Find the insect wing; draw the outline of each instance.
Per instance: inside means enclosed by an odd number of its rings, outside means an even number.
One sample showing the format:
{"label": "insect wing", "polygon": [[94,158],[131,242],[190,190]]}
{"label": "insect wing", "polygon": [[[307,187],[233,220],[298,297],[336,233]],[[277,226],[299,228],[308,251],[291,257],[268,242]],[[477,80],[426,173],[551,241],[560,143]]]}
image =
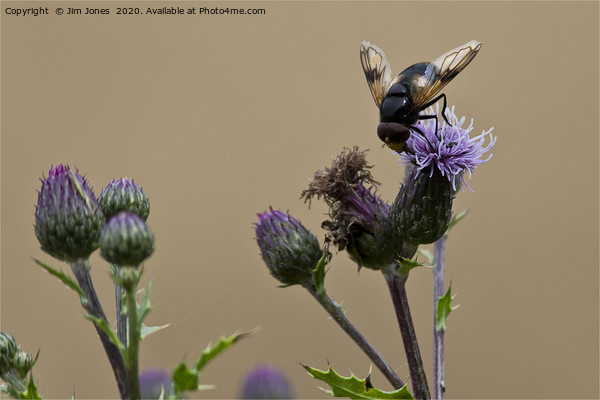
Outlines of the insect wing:
{"label": "insect wing", "polygon": [[373,45],[369,42],[363,41],[360,51],[361,62],[370,91],[377,106],[381,108],[383,100],[390,86],[391,80],[391,67],[382,49],[375,45]]}
{"label": "insect wing", "polygon": [[481,47],[481,42],[473,40],[465,44],[444,54],[432,62],[428,64],[424,74],[414,82],[414,86],[415,92],[413,98],[414,104],[417,109],[421,109],[430,101],[458,74],[470,63],[477,54]]}

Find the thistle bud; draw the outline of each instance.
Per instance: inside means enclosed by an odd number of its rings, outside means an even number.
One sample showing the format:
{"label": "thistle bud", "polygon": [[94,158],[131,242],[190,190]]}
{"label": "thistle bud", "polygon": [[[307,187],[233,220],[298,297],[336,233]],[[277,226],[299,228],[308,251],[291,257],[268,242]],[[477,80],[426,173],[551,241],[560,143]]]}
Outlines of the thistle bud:
{"label": "thistle bud", "polygon": [[102,230],[100,240],[101,256],[107,261],[113,264],[137,267],[148,257],[153,253],[154,237],[149,228],[142,218],[135,214],[123,212],[111,218]]}
{"label": "thistle bud", "polygon": [[286,286],[297,284],[303,284],[312,278],[312,273],[323,254],[318,239],[297,220],[288,214],[272,209],[271,210],[258,215],[259,221],[255,224],[256,240],[261,251],[262,257],[272,275]]}
{"label": "thistle bud", "polygon": [[99,204],[107,220],[121,212],[128,212],[136,214],[145,221],[149,215],[150,205],[149,201],[142,188],[131,179],[125,177],[120,179],[114,180],[105,187],[99,196]]}
{"label": "thistle bud", "polygon": [[430,176],[413,169],[400,190],[396,199],[391,208],[390,221],[394,229],[394,236],[400,241],[411,244],[425,244],[434,242],[440,238],[446,231],[450,222],[452,211],[453,194],[452,183],[445,177],[438,173],[434,173]]}
{"label": "thistle bud", "polygon": [[22,378],[26,378],[27,374],[31,369],[34,363],[32,358],[27,352],[20,351],[16,356],[14,360],[14,368],[18,375]]}
{"label": "thistle bud", "polygon": [[294,395],[293,390],[289,381],[283,373],[277,369],[268,365],[259,365],[249,372],[242,384],[239,397],[242,399],[293,399]]}
{"label": "thistle bud", "polygon": [[99,238],[100,232],[105,222],[104,216],[99,207],[95,196],[85,179],[76,171],[71,171],[69,167],[61,164],[56,167],[51,167],[47,178],[42,180],[42,186],[39,192],[35,215],[35,232],[42,249],[46,252],[59,260],[73,262],[79,259],[88,257],[99,245]]}
{"label": "thistle bud", "polygon": [[14,364],[14,360],[19,350],[15,340],[12,336],[4,332],[0,332],[0,376],[4,375],[8,370],[12,368]]}
{"label": "thistle bud", "polygon": [[6,389],[5,392],[13,395],[25,391],[27,387],[27,375],[35,362],[28,353],[21,351],[14,338],[5,332],[0,332],[0,378],[7,384],[2,386]]}

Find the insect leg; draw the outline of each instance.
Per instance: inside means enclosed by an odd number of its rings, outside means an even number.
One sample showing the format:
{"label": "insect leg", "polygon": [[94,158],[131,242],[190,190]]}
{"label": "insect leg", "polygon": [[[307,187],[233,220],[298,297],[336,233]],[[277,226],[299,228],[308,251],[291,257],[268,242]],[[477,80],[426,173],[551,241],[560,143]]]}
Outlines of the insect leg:
{"label": "insect leg", "polygon": [[[442,116],[449,126],[450,125],[451,125],[447,118],[445,114],[445,111],[447,107],[446,95],[443,93],[438,96],[422,106],[422,110],[427,108],[431,106],[437,102],[441,99],[443,99]],[[432,116],[419,116],[419,119],[427,119],[431,117]],[[423,117],[427,117],[428,118],[423,118]]]}
{"label": "insect leg", "polygon": [[[426,136],[417,126],[414,125],[409,128],[420,134],[426,140],[432,150],[433,148],[433,146]],[[427,119],[436,118],[436,136],[437,134],[437,119],[435,115],[431,115],[429,116],[423,116],[427,118],[421,118],[423,119]]]}

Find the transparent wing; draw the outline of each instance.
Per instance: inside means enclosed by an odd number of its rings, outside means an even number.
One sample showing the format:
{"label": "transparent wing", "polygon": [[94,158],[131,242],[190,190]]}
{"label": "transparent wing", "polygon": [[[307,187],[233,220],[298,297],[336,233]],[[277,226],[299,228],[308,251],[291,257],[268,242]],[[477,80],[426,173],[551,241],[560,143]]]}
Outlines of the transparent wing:
{"label": "transparent wing", "polygon": [[382,101],[390,86],[391,80],[391,67],[382,49],[375,45],[373,45],[369,42],[363,41],[361,46],[360,53],[361,62],[370,91],[377,106],[381,108]]}
{"label": "transparent wing", "polygon": [[413,95],[413,100],[416,108],[419,109],[430,101],[457,75],[470,63],[477,54],[481,47],[481,42],[473,40],[465,44],[447,52],[429,64],[428,65],[423,76],[419,77],[415,83],[415,92]]}

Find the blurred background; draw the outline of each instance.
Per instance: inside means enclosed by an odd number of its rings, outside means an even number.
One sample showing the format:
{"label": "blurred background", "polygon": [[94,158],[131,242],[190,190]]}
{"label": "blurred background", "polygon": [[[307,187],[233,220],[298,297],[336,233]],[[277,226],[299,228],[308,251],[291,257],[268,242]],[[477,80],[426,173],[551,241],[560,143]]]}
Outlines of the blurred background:
{"label": "blurred background", "polygon": [[[224,3],[2,2],[1,277],[1,328],[14,336],[23,349],[41,354],[33,373],[44,398],[113,398],[118,394],[110,366],[91,323],[85,320],[77,296],[33,262],[32,256],[64,270],[70,269],[41,251],[32,230],[39,179],[53,164],[66,163],[84,172],[97,193],[114,178],[133,177],[151,199],[149,223],[156,237],[156,252],[146,263],[143,283],[153,280],[149,325],[171,324],[141,344],[141,366],[171,369],[182,360],[192,363],[206,345],[220,336],[261,327],[257,333],[232,347],[206,367],[199,383],[216,385],[216,389],[193,394],[198,398],[235,398],[245,373],[258,363],[271,363],[289,375],[300,398],[328,397],[298,363],[366,377],[371,363],[302,287],[279,288],[261,260],[253,230],[256,214],[271,206],[290,212],[322,239],[326,205],[315,201],[310,209],[298,197],[316,170],[327,166],[344,146],[366,149],[383,198],[393,201],[404,173],[396,155],[382,146],[375,133],[379,114],[367,87],[359,59],[359,46],[364,39],[383,47],[395,73],[416,62],[428,61],[474,38],[484,43],[479,55],[444,91],[457,113],[475,119],[474,135],[493,126],[498,139],[491,159],[467,182],[475,190],[458,193],[454,212],[470,209],[470,215],[453,230],[447,245],[446,276],[461,307],[450,315],[446,337],[446,382],[448,398],[598,398],[598,260],[598,97],[598,2],[230,2]],[[379,272],[357,270],[345,253],[335,254],[325,283],[330,295],[343,304],[348,316],[406,381],[408,370],[389,295]],[[407,289],[428,374],[432,366],[432,294],[430,269],[413,270]],[[115,15],[116,8],[161,6],[265,8],[266,15]],[[106,312],[113,315],[114,299],[108,267],[95,253],[91,271]],[[111,15],[56,16],[55,7],[111,8]],[[50,16],[20,17],[5,14],[5,7],[32,7],[49,6]],[[377,370],[372,382],[385,390],[392,388]]]}

